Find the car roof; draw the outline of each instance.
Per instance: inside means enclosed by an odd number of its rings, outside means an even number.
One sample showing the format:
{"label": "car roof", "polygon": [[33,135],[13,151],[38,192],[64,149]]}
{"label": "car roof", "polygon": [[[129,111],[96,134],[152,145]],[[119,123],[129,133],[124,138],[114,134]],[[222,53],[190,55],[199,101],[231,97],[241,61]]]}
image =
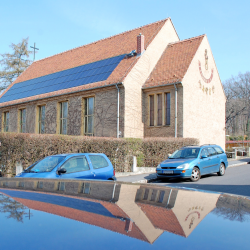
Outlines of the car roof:
{"label": "car roof", "polygon": [[205,144],[201,145],[190,145],[182,147],[183,148],[199,148],[211,146],[217,146],[218,148],[218,145],[214,144]]}
{"label": "car roof", "polygon": [[63,157],[70,156],[77,156],[91,154],[91,155],[94,154],[99,155],[103,155],[103,153],[66,153],[68,154],[63,154],[49,155],[52,156],[65,156]]}

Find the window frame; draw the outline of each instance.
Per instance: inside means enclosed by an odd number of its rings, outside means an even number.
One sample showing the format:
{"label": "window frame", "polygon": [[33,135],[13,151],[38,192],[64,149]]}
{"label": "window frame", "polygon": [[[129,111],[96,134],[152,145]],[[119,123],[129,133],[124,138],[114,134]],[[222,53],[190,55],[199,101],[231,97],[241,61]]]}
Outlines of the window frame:
{"label": "window frame", "polygon": [[[58,129],[59,134],[66,135],[68,134],[68,115],[69,104],[68,100],[64,101],[58,103],[59,105],[59,131]],[[66,102],[67,104],[67,116],[65,117],[64,118],[63,106]],[[64,122],[66,122],[66,131],[67,132],[63,133],[63,128]]]}
{"label": "window frame", "polygon": [[170,91],[166,91],[151,93],[148,94],[148,126],[151,127],[159,127],[170,126],[171,124],[171,91],[169,90]]}
{"label": "window frame", "polygon": [[163,124],[163,105],[164,101],[163,103],[164,98],[162,93],[158,93],[157,95],[156,93],[157,103],[157,114],[156,112],[157,118],[157,126],[162,126]]}
{"label": "window frame", "polygon": [[[95,132],[94,128],[94,124],[95,118],[94,120],[95,110],[96,104],[95,103],[96,99],[95,96],[88,96],[83,98],[83,135],[88,136],[94,136]],[[92,97],[93,99],[93,113],[89,115],[88,102]],[[92,126],[91,133],[88,133],[88,124],[90,116],[92,119]]]}
{"label": "window frame", "polygon": [[155,119],[154,117],[155,115],[155,111],[154,113],[155,106],[154,101],[155,103],[155,99],[154,95],[150,94],[152,95],[149,95],[149,126],[152,127],[154,126],[155,122],[154,123]]}
{"label": "window frame", "polygon": [[[3,128],[3,132],[9,132],[9,126],[10,112],[9,111],[5,111],[4,113],[3,111],[3,124],[2,122]],[[7,117],[7,113],[8,115],[8,120]]]}
{"label": "window frame", "polygon": [[[46,112],[46,105],[39,105],[38,108],[38,121],[37,119],[38,125],[38,132],[39,134],[45,134],[45,128]],[[42,114],[41,116],[41,109],[44,108],[44,121],[41,121],[43,120],[41,118]],[[41,124],[42,122],[44,123],[44,132],[42,133],[41,130]]]}
{"label": "window frame", "polygon": [[[164,92],[164,110],[165,108],[164,113],[165,113],[164,118],[164,125],[169,126],[171,125],[171,93],[169,92]],[[169,97],[169,108],[168,105],[168,95]],[[169,112],[169,116],[168,114]]]}
{"label": "window frame", "polygon": [[[27,113],[26,108],[21,108],[23,109],[19,109],[19,133],[26,133],[26,123]],[[24,123],[23,121],[24,119]],[[23,129],[24,127],[24,131]]]}

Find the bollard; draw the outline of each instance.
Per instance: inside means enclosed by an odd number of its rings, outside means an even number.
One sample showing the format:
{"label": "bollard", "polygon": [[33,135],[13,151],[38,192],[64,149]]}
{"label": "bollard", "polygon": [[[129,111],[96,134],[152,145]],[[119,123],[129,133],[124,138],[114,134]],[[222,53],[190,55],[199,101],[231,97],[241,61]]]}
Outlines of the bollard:
{"label": "bollard", "polygon": [[16,163],[16,175],[17,175],[22,172],[23,172],[23,168],[21,163],[17,162]]}
{"label": "bollard", "polygon": [[234,149],[235,153],[234,151],[235,157],[236,160],[237,158],[237,149],[236,148]]}
{"label": "bollard", "polygon": [[136,156],[133,156],[133,164],[132,168],[133,172],[137,172],[138,171],[137,166],[137,160]]}

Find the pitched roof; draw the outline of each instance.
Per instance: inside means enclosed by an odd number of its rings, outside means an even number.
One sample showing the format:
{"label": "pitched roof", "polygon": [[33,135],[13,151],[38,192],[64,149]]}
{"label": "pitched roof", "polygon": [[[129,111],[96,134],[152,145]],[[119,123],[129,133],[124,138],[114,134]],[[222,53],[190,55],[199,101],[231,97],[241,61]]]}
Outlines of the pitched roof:
{"label": "pitched roof", "polygon": [[146,82],[143,87],[144,88],[158,86],[166,84],[171,83],[181,82],[186,73],[191,62],[193,58],[205,35],[200,36],[184,40],[169,44],[162,55],[154,69]]}
{"label": "pitched roof", "polygon": [[[99,227],[128,236],[134,238],[147,242],[146,238],[138,227],[133,223],[133,226],[131,227],[131,231],[126,232],[126,221],[119,218],[121,217],[106,217],[106,216],[90,212],[83,211],[69,207],[65,206],[61,206],[53,204],[31,200],[19,198],[14,197],[14,200],[21,203],[31,209],[37,210],[63,217],[67,218]],[[114,204],[110,204],[112,205],[108,207],[118,207]],[[108,202],[101,201],[100,204],[104,204]],[[96,202],[97,204],[100,202]]]}
{"label": "pitched roof", "polygon": [[186,237],[184,231],[175,215],[172,210],[169,210],[164,207],[160,207],[138,202],[138,203],[142,210],[144,212],[155,227],[178,235]]}
{"label": "pitched roof", "polygon": [[[36,61],[23,72],[6,90],[0,97],[1,98],[14,84],[65,70],[83,65],[88,64],[109,58],[130,53],[132,50],[136,50],[137,44],[137,37],[141,32],[145,37],[145,50],[166,22],[169,19],[165,19],[160,21],[150,24],[107,38],[76,48],[41,60]],[[105,81],[101,81],[75,87],[47,93],[17,100],[7,102],[0,105],[1,106],[9,105],[25,101],[29,101],[41,98],[78,91],[121,82],[131,69],[138,59],[137,57],[132,57],[128,58],[124,58],[113,71]]]}

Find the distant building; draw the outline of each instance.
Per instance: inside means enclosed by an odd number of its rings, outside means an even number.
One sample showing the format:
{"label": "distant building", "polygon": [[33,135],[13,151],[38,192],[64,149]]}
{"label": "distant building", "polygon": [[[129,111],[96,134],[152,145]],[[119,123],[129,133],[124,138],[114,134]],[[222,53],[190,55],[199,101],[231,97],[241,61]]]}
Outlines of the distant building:
{"label": "distant building", "polygon": [[35,62],[24,72],[17,79],[0,97],[1,131],[7,132],[59,134],[114,137],[131,137],[135,138],[152,137],[189,137],[198,138],[201,144],[208,143],[215,143],[225,147],[225,105],[226,99],[216,66],[206,35],[196,37],[180,41],[170,18],[160,21],[76,48]]}

